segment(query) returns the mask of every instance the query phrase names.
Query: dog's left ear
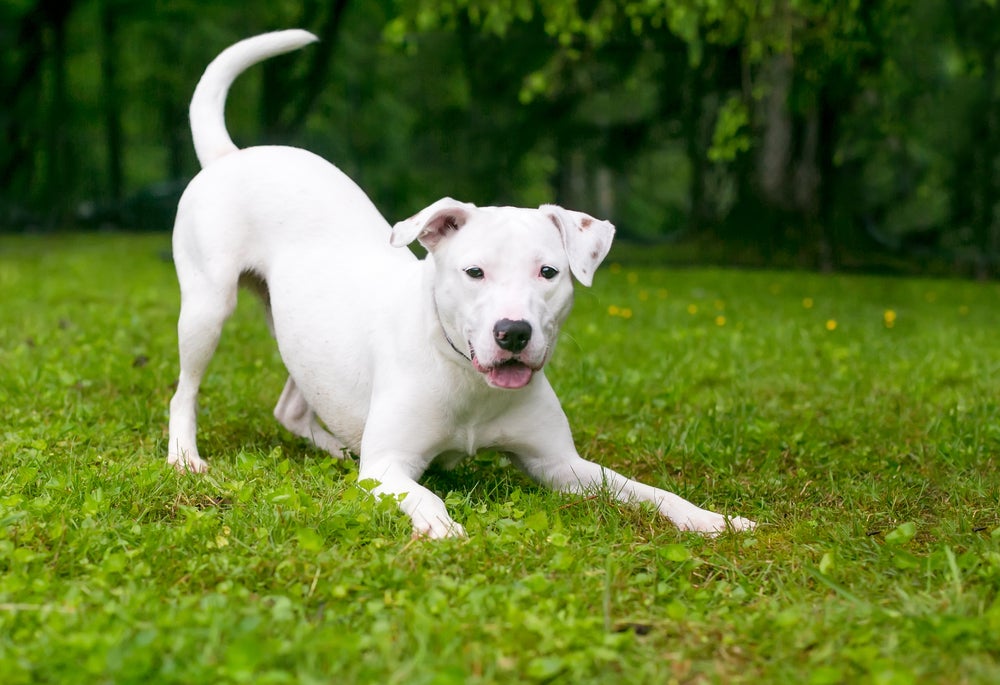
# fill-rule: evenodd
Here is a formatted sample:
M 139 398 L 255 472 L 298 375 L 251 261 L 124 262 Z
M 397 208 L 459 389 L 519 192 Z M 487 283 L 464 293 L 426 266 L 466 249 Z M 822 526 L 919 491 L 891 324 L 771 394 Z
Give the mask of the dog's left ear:
M 594 272 L 609 252 L 615 232 L 614 226 L 610 222 L 596 219 L 584 213 L 565 209 L 555 205 L 543 205 L 538 209 L 546 214 L 559 230 L 568 256 L 571 271 L 581 284 L 589 287 L 592 283 Z
M 442 198 L 411 217 L 396 223 L 391 231 L 390 244 L 396 247 L 406 246 L 417 239 L 428 251 L 432 251 L 441 240 L 462 227 L 468 220 L 476 206 L 470 203 L 461 202 L 450 198 Z

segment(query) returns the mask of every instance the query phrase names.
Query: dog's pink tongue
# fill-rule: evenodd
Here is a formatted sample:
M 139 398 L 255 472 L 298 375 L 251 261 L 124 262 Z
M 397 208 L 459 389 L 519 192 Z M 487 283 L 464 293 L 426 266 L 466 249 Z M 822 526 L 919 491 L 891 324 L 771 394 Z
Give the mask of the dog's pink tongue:
M 490 381 L 494 386 L 509 389 L 517 389 L 526 386 L 531 380 L 533 373 L 532 368 L 518 362 L 500 365 L 489 370 L 488 374 Z

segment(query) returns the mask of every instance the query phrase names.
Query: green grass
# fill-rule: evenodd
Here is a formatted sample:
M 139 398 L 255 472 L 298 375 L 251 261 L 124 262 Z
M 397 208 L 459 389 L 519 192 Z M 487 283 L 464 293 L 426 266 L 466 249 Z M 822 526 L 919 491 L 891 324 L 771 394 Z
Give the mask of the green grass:
M 679 533 L 648 510 L 544 492 L 489 453 L 426 480 L 470 532 L 468 541 L 411 541 L 408 524 L 391 504 L 375 504 L 356 485 L 356 465 L 331 459 L 284 433 L 269 415 L 285 378 L 255 301 L 245 296 L 226 332 L 203 390 L 200 439 L 213 468 L 206 477 L 180 476 L 165 466 L 167 406 L 176 372 L 175 327 L 178 297 L 166 236 L 0 237 L 0 671 L 4 683 L 458 683 L 519 682 L 610 683 L 993 683 L 1000 680 L 1000 408 L 999 286 L 962 282 L 823 276 L 793 273 L 603 268 L 592 290 L 582 289 L 550 370 L 583 455 L 716 509 L 757 519 L 758 532 L 712 539 Z

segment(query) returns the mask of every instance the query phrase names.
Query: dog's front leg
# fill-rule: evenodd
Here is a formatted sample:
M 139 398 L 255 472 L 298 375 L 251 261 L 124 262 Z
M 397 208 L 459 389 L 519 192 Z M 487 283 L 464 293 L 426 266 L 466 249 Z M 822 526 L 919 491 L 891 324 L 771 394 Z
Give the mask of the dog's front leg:
M 754 522 L 741 517 L 729 517 L 703 509 L 673 493 L 629 479 L 613 470 L 584 459 L 576 451 L 568 421 L 550 388 L 539 387 L 537 400 L 531 407 L 531 412 L 521 411 L 511 417 L 513 424 L 519 427 L 519 437 L 510 447 L 519 466 L 537 481 L 558 491 L 575 493 L 607 491 L 618 501 L 629 503 L 648 502 L 681 530 L 715 534 L 728 530 L 749 530 L 755 527 Z
M 363 449 L 359 467 L 359 481 L 372 480 L 379 484 L 371 491 L 378 497 L 390 496 L 399 500 L 399 508 L 411 518 L 414 536 L 436 539 L 451 537 L 467 537 L 464 528 L 450 517 L 442 499 L 416 481 L 427 466 L 421 459 L 415 459 L 403 454 L 384 453 L 377 455 L 367 455 Z
M 558 491 L 578 493 L 605 490 L 617 500 L 626 503 L 649 502 L 680 530 L 714 534 L 730 530 L 749 530 L 755 527 L 753 521 L 740 517 L 729 517 L 701 508 L 673 493 L 629 479 L 614 471 L 582 458 L 574 450 L 572 454 L 556 458 L 520 457 L 519 461 L 525 471 L 542 483 Z

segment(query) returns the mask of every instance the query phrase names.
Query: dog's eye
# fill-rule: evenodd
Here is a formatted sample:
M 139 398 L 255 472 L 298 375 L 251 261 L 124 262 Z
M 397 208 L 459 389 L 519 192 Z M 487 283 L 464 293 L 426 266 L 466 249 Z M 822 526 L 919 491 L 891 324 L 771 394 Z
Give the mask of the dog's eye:
M 472 279 L 477 280 L 484 278 L 484 273 L 482 269 L 474 266 L 464 269 L 464 273 Z
M 551 280 L 557 276 L 559 272 L 556 268 L 546 265 L 545 265 L 540 268 L 539 275 L 547 280 Z

